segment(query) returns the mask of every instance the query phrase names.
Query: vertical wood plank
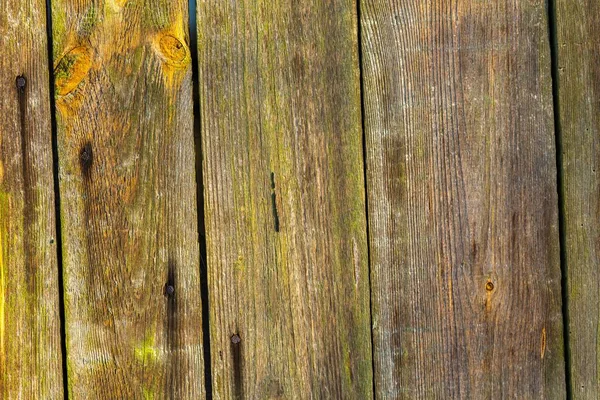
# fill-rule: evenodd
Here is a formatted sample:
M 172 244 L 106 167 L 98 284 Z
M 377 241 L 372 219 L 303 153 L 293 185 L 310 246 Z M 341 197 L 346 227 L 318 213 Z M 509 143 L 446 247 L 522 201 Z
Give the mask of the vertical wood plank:
M 204 397 L 198 238 L 196 213 L 191 66 L 189 43 L 187 1 L 143 0 L 55 0 L 52 4 L 56 93 L 65 283 L 69 393 L 72 398 L 145 398 L 196 399 Z
M 391 0 L 361 0 L 361 14 L 367 158 L 376 392 L 380 398 L 565 398 L 555 155 L 550 60 L 545 2 L 541 0 L 492 1 L 462 0 L 409 1 Z
M 568 288 L 569 336 L 572 388 L 574 399 L 598 398 L 600 394 L 600 353 L 598 348 L 600 320 L 600 227 L 598 223 L 600 216 L 600 201 L 598 197 L 600 186 L 600 6 L 597 1 L 581 0 L 568 1 L 556 0 L 555 5 L 557 42 L 559 123 L 562 146 L 565 252 Z
M 209 281 L 213 390 L 215 399 L 244 398 L 372 398 L 372 375 L 365 203 L 362 155 L 356 4 L 350 0 L 225 1 L 203 0 L 198 4 L 199 56 L 208 271 Z
M 52 158 L 52 147 L 45 3 L 40 0 L 1 0 L 0 5 L 0 47 L 2 54 L 0 58 L 0 137 L 0 399 L 62 398 L 63 392 L 57 253 L 55 234 L 55 215 Z

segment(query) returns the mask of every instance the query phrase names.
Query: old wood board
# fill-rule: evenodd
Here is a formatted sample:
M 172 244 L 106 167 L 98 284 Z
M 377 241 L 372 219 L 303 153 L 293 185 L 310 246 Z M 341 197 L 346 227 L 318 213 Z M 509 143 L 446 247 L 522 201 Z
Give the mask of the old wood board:
M 0 399 L 62 398 L 63 391 L 57 253 L 52 156 L 52 142 L 45 4 L 42 0 L 6 0 L 1 2 L 0 23 L 0 94 L 0 221 Z
M 69 398 L 145 398 L 196 399 L 205 397 L 204 388 L 196 196 L 195 185 L 191 54 L 189 46 L 187 1 L 53 0 L 52 7 L 55 76 L 64 272 Z
M 363 170 L 356 4 L 351 0 L 245 1 L 229 2 L 203 0 L 198 2 L 198 35 L 205 205 L 213 393 L 215 399 L 246 398 L 347 398 L 366 399 L 372 397 L 372 377 L 367 240 Z
M 555 149 L 553 119 L 551 69 L 547 14 L 544 1 L 487 2 L 464 0 L 404 1 L 396 0 L 360 0 L 364 82 L 367 178 L 371 259 L 375 381 L 378 398 L 565 398 Z
M 599 195 L 600 187 L 600 5 L 597 1 L 577 0 L 572 1 L 556 0 L 556 35 L 558 110 L 559 114 L 558 124 L 562 148 L 563 193 L 565 245 L 565 267 L 567 272 L 568 320 L 572 391 L 573 399 L 590 399 L 600 397 L 600 352 L 598 348 L 600 316 L 600 202 Z

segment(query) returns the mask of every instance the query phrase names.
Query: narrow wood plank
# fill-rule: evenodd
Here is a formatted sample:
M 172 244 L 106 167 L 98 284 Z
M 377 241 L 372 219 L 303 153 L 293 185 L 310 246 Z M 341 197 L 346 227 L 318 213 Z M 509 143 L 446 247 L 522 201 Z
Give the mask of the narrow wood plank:
M 0 47 L 2 55 L 0 59 L 0 135 L 0 399 L 59 399 L 63 397 L 62 363 L 56 239 L 52 157 L 52 146 L 45 3 L 41 0 L 1 0 L 0 5 Z
M 545 4 L 544 0 L 517 0 L 509 2 L 466 0 L 403 1 L 397 0 L 361 0 L 361 14 L 368 183 L 376 392 L 380 398 L 565 398 L 554 130 L 553 121 L 551 69 Z
M 204 397 L 198 238 L 196 213 L 191 66 L 188 30 L 187 1 L 135 0 L 54 0 L 53 4 L 54 52 L 64 258 L 69 390 L 70 398 L 145 398 L 196 399 Z
M 572 389 L 573 399 L 600 398 L 600 353 L 598 348 L 600 321 L 600 224 L 600 200 L 598 196 L 600 186 L 600 2 L 588 0 L 556 0 L 556 16 L 557 38 L 559 131 L 561 135 L 564 210 L 565 256 L 568 283 L 569 337 Z
M 362 155 L 356 4 L 350 0 L 319 1 L 315 0 L 247 0 L 232 2 L 205 0 L 198 3 L 199 53 L 204 176 L 213 389 L 215 399 L 246 398 L 348 398 L 367 399 L 372 397 L 372 375 L 365 203 Z

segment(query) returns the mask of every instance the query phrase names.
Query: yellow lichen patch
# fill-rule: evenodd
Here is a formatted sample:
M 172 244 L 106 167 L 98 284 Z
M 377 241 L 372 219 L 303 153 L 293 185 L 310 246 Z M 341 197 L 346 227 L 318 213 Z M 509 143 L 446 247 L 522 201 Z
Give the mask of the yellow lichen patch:
M 245 272 L 245 267 L 244 258 L 242 254 L 240 254 L 237 259 L 234 263 L 234 268 L 235 270 L 240 272 L 243 273 Z
M 154 345 L 154 334 L 148 334 L 144 340 L 135 348 L 135 355 L 137 360 L 145 364 L 149 361 L 152 362 L 156 361 L 158 352 Z
M 87 47 L 75 47 L 63 56 L 58 63 L 55 69 L 55 79 L 56 93 L 60 96 L 64 96 L 74 91 L 87 75 L 92 65 L 92 53 Z
M 105 4 L 105 6 L 109 8 L 111 11 L 116 12 L 120 12 L 127 2 L 129 0 L 107 0 Z
M 153 400 L 154 398 L 154 394 L 149 390 L 145 388 L 143 388 L 143 392 L 144 400 Z

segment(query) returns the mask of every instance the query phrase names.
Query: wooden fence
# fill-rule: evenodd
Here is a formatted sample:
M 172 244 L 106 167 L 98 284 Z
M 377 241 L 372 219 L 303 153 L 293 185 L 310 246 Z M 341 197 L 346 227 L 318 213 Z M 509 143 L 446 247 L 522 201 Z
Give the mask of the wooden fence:
M 196 0 L 31 0 L 0 0 L 0 398 L 5 399 L 305 399 L 500 399 L 599 399 L 600 391 L 600 2 L 591 0 Z

